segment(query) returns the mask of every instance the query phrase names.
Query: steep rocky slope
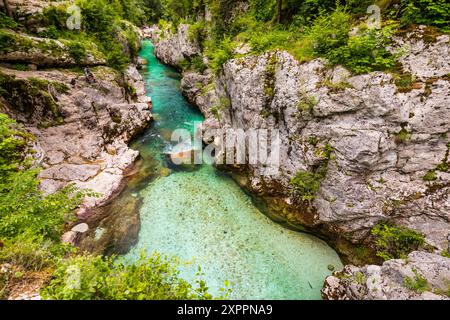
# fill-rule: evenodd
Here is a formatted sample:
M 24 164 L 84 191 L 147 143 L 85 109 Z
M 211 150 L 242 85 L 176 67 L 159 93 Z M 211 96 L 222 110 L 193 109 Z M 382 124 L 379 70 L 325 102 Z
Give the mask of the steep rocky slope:
M 0 111 L 8 114 L 26 127 L 36 138 L 34 149 L 35 166 L 43 167 L 40 173 L 41 188 L 47 193 L 52 193 L 68 184 L 74 183 L 78 188 L 92 191 L 95 196 L 87 197 L 77 213 L 79 218 L 84 219 L 88 218 L 93 208 L 103 205 L 119 193 L 124 184 L 124 179 L 128 174 L 139 154 L 127 146 L 128 142 L 146 128 L 151 120 L 151 100 L 145 94 L 144 82 L 135 64 L 130 64 L 126 70 L 120 72 L 108 67 L 102 54 L 98 51 L 94 42 L 86 43 L 87 49 L 85 57 L 78 61 L 70 54 L 70 41 L 49 39 L 31 36 L 23 31 L 2 29 L 2 37 L 11 40 L 0 52 Z M 36 1 L 25 7 L 14 1 L 19 17 L 27 17 L 28 24 L 40 11 L 52 4 L 48 2 Z M 78 232 L 72 232 L 64 236 L 66 241 L 72 242 Z M 135 39 L 140 40 L 137 33 Z
M 448 249 L 450 228 L 449 177 L 448 166 L 449 162 L 450 74 L 449 52 L 450 38 L 446 34 L 430 40 L 424 27 L 396 39 L 396 46 L 406 51 L 400 61 L 404 72 L 411 80 L 407 86 L 399 86 L 391 74 L 379 72 L 356 76 L 341 67 L 329 68 L 321 58 L 301 64 L 285 51 L 267 52 L 261 55 L 248 55 L 227 62 L 219 74 L 184 72 L 181 88 L 188 99 L 199 107 L 206 117 L 203 129 L 279 129 L 281 139 L 280 174 L 268 176 L 263 174 L 266 168 L 260 165 L 225 166 L 240 184 L 254 195 L 255 200 L 266 213 L 277 219 L 287 220 L 305 229 L 324 236 L 350 261 L 357 263 L 367 262 L 367 256 L 355 253 L 368 250 L 354 250 L 359 244 L 371 248 L 373 241 L 370 231 L 379 221 L 388 221 L 423 233 L 427 243 L 439 251 Z M 174 65 L 197 54 L 198 44 L 190 42 L 184 30 L 161 38 L 161 33 L 153 28 L 144 33 L 156 42 L 156 54 L 163 62 Z M 291 181 L 299 171 L 312 175 L 325 168 L 325 173 L 320 179 L 320 188 L 307 200 L 294 190 Z
M 349 265 L 345 266 L 343 270 L 334 274 L 326 279 L 322 294 L 325 299 L 350 300 L 424 300 L 437 300 L 448 299 L 442 295 L 447 294 L 450 287 L 450 266 L 449 259 L 441 256 L 423 252 L 416 251 L 411 253 L 406 260 L 390 260 L 385 262 L 382 266 L 374 265 L 370 265 L 362 267 L 357 267 Z

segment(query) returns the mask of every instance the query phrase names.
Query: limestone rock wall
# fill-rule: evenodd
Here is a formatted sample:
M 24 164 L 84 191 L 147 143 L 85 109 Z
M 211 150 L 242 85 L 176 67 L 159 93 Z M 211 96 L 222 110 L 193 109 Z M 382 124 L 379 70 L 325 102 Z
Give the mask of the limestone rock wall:
M 416 80 L 408 90 L 398 89 L 391 74 L 378 72 L 354 77 L 342 67 L 328 68 L 321 59 L 301 64 L 285 51 L 268 52 L 258 56 L 251 55 L 227 62 L 218 77 L 210 74 L 184 73 L 181 87 L 188 99 L 199 107 L 206 116 L 206 128 L 277 128 L 281 134 L 281 162 L 279 175 L 263 176 L 261 166 L 246 166 L 244 185 L 254 193 L 264 197 L 270 210 L 292 221 L 315 227 L 325 227 L 328 233 L 341 234 L 355 242 L 361 242 L 368 234 L 368 230 L 381 220 L 388 220 L 424 233 L 429 243 L 439 249 L 447 249 L 450 230 L 449 173 L 442 169 L 448 165 L 450 118 L 449 44 L 449 36 L 441 36 L 436 43 L 426 44 L 417 36 L 398 44 L 412 49 L 401 61 L 405 69 L 411 72 Z M 290 181 L 299 170 L 312 171 L 326 161 L 328 165 L 326 176 L 313 202 L 299 202 L 292 190 Z M 168 39 L 156 44 L 157 56 L 167 56 L 175 48 Z M 220 109 L 219 117 L 212 115 L 211 110 L 221 104 L 219 100 L 229 100 L 231 106 Z M 323 150 L 329 147 L 333 149 L 331 161 L 325 160 Z M 425 181 L 424 176 L 431 171 L 436 175 L 434 181 Z M 420 60 L 420 66 L 413 61 Z

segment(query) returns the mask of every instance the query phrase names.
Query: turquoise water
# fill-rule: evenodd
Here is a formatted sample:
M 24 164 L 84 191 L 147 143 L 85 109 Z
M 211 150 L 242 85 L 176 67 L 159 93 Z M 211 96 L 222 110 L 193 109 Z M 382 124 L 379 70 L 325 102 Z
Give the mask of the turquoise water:
M 327 266 L 332 265 L 337 269 L 342 267 L 339 257 L 326 243 L 315 237 L 286 229 L 267 218 L 253 205 L 250 199 L 231 178 L 208 165 L 200 166 L 196 171 L 168 170 L 163 153 L 169 145 L 170 131 L 179 128 L 193 129 L 193 122 L 203 120 L 202 115 L 185 101 L 179 90 L 179 74 L 170 68 L 163 65 L 154 56 L 152 43 L 145 41 L 140 55 L 148 60 L 148 66 L 143 73 L 146 80 L 148 93 L 153 98 L 153 110 L 156 120 L 154 126 L 133 146 L 140 150 L 144 160 L 153 165 L 152 171 L 159 173 L 143 185 L 139 193 L 144 202 L 140 210 L 141 226 L 138 242 L 124 258 L 135 261 L 143 250 L 150 252 L 157 251 L 170 256 L 175 256 L 190 263 L 181 266 L 181 276 L 192 282 L 196 279 L 197 265 L 201 266 L 206 281 L 212 295 L 219 295 L 225 281 L 229 281 L 232 291 L 231 298 L 242 299 L 320 299 L 320 291 L 325 277 L 331 273 Z

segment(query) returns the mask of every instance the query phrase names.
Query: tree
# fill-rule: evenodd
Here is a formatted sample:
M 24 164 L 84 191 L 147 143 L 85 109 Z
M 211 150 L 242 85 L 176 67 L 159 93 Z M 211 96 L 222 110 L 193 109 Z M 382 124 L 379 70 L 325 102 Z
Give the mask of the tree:
M 4 9 L 6 15 L 11 18 L 13 17 L 13 13 L 11 7 L 9 3 L 9 0 L 1 0 L 1 3 Z

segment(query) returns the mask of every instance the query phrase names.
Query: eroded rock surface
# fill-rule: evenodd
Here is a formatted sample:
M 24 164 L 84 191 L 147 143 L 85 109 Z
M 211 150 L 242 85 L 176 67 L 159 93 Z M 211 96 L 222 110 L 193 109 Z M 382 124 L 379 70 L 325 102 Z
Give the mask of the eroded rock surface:
M 450 259 L 434 254 L 416 251 L 409 254 L 408 258 L 403 260 L 401 259 L 387 261 L 381 266 L 373 265 L 369 265 L 362 267 L 357 267 L 350 265 L 345 266 L 343 270 L 335 273 L 326 279 L 322 293 L 324 299 L 335 300 L 442 300 L 448 300 L 448 296 L 450 288 Z
M 84 209 L 99 205 L 111 198 L 120 189 L 124 176 L 139 154 L 128 147 L 127 143 L 147 126 L 151 119 L 149 102 L 145 95 L 143 80 L 133 65 L 126 72 L 123 80 L 116 71 L 106 67 L 100 67 L 92 69 L 95 81 L 89 84 L 84 74 L 64 70 L 19 72 L 4 68 L 0 70 L 4 74 L 11 77 L 22 88 L 33 90 L 30 94 L 33 99 L 22 101 L 23 109 L 16 109 L 12 99 L 5 99 L 6 112 L 23 123 L 37 137 L 37 163 L 43 166 L 40 176 L 42 189 L 49 194 L 70 183 L 75 183 L 79 188 L 92 190 L 100 196 L 85 199 Z M 135 87 L 136 94 L 130 95 L 123 87 Z M 38 99 L 35 90 L 41 90 L 40 94 L 49 99 Z M 39 87 L 33 87 L 34 79 L 38 79 Z M 52 108 L 52 112 L 43 112 L 49 108 L 48 102 Z M 27 92 L 20 92 L 22 97 L 27 97 Z M 81 217 L 85 210 L 80 210 Z M 10 95 L 15 93 L 11 90 Z
M 439 251 L 448 249 L 450 228 L 450 174 L 448 170 L 450 141 L 448 135 L 450 124 L 449 38 L 446 34 L 429 40 L 422 27 L 397 39 L 394 51 L 402 48 L 405 53 L 400 60 L 405 72 L 411 74 L 412 84 L 407 88 L 398 88 L 392 75 L 381 72 L 355 76 L 340 66 L 331 69 L 320 59 L 301 64 L 285 51 L 266 52 L 260 55 L 249 55 L 226 62 L 220 74 L 187 72 L 183 74 L 181 89 L 188 99 L 199 107 L 206 117 L 203 129 L 279 129 L 281 141 L 279 174 L 265 176 L 266 168 L 260 165 L 224 166 L 233 172 L 236 181 L 252 193 L 266 212 L 306 227 L 329 238 L 341 253 L 348 254 L 339 239 L 357 244 L 370 242 L 370 229 L 379 222 L 388 221 L 424 233 L 427 242 Z M 293 191 L 291 180 L 299 172 L 313 172 L 326 167 L 326 174 L 313 200 L 302 201 L 300 195 Z M 179 39 L 159 41 L 156 34 L 156 54 L 165 61 L 175 61 L 168 58 Z M 205 142 L 212 143 L 215 139 L 209 138 Z

